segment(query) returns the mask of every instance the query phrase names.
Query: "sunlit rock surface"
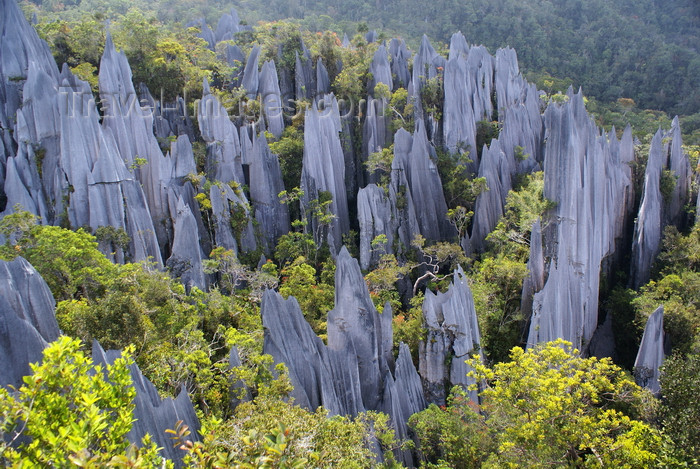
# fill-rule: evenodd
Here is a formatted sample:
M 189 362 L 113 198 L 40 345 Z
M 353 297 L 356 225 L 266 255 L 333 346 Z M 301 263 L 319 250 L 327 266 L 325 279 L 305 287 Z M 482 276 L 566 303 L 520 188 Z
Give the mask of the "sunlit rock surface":
M 285 362 L 294 387 L 292 394 L 298 404 L 311 409 L 323 404 L 332 414 L 353 415 L 365 410 L 380 410 L 388 413 L 399 436 L 403 438 L 411 437 L 406 423 L 409 416 L 425 408 L 426 404 L 422 392 L 420 381 L 406 346 L 402 344 L 395 365 L 392 352 L 391 308 L 388 303 L 380 315 L 373 305 L 357 261 L 343 247 L 337 258 L 336 271 L 335 308 L 328 313 L 328 346 L 324 345 L 305 320 L 296 300 L 292 297 L 285 300 L 276 292 L 268 291 L 264 294 L 261 310 L 265 331 L 264 352 L 272 355 L 276 362 Z M 411 452 L 398 452 L 397 456 L 404 462 L 413 463 Z
M 641 386 L 645 387 L 657 395 L 660 391 L 659 379 L 660 373 L 659 369 L 663 363 L 665 356 L 664 348 L 665 346 L 664 342 L 663 319 L 664 309 L 663 305 L 657 308 L 648 319 L 644 331 L 634 366 L 634 374 L 636 382 Z
M 405 225 L 414 221 L 418 223 L 419 231 L 410 230 L 409 238 L 419 233 L 429 240 L 444 240 L 449 239 L 456 233 L 446 218 L 447 206 L 445 201 L 440 178 L 435 161 L 435 151 L 432 144 L 428 141 L 423 121 L 418 120 L 413 136 L 402 128 L 395 134 L 394 143 L 394 158 L 392 164 L 392 184 L 396 192 L 396 197 L 402 199 L 401 207 L 404 203 L 412 205 L 415 220 L 403 218 L 399 223 Z M 410 247 L 410 238 L 405 245 Z
M 393 253 L 394 235 L 397 228 L 392 215 L 391 202 L 384 190 L 374 184 L 370 184 L 359 191 L 357 199 L 357 208 L 360 231 L 360 264 L 363 270 L 376 266 L 382 255 Z M 375 245 L 371 243 L 380 235 L 386 236 L 386 241 Z
M 284 117 L 281 93 L 277 72 L 274 61 L 268 61 L 263 64 L 260 74 L 259 86 L 258 91 L 262 100 L 264 113 L 267 125 L 267 129 L 277 138 L 281 136 L 284 129 Z
M 570 90 L 566 104 L 551 103 L 545 112 L 546 144 L 544 159 L 544 197 L 556 204 L 549 215 L 551 220 L 544 232 L 544 257 L 551 259 L 547 266 L 547 279 L 543 288 L 534 295 L 528 342 L 528 346 L 561 338 L 574 343 L 576 347 L 585 348 L 597 326 L 600 272 L 603 259 L 615 252 L 617 242 L 623 235 L 618 214 L 630 211 L 628 193 L 632 188 L 628 164 L 623 157 L 630 150 L 621 148 L 622 142 L 610 143 L 617 137 L 600 133 L 586 112 L 581 93 L 575 94 Z M 631 140 L 623 139 L 624 144 L 631 145 Z
M 631 286 L 636 289 L 645 284 L 649 279 L 653 263 L 661 249 L 661 241 L 664 228 L 667 224 L 680 225 L 686 222 L 683 208 L 689 201 L 689 192 L 691 173 L 687 154 L 683 152 L 678 118 L 674 118 L 670 132 L 666 133 L 659 129 L 652 139 L 644 177 L 644 190 L 636 221 L 632 249 L 631 276 Z M 674 183 L 672 187 L 668 187 L 670 183 Z
M 349 232 L 349 216 L 347 198 L 345 187 L 345 164 L 344 155 L 340 142 L 339 134 L 341 127 L 337 101 L 334 96 L 330 95 L 325 98 L 325 109 L 319 110 L 315 103 L 305 111 L 304 145 L 301 188 L 304 192 L 302 199 L 302 208 L 306 209 L 326 194 L 331 197 L 330 211 L 336 216 L 331 223 L 327 233 L 323 233 L 315 216 L 310 220 L 311 228 L 318 246 L 327 241 L 332 253 L 338 253 L 343 234 Z
M 452 283 L 447 291 L 435 294 L 426 289 L 423 305 L 423 316 L 427 334 L 426 340 L 420 344 L 420 359 L 419 372 L 423 382 L 423 388 L 428 402 L 444 405 L 450 385 L 461 385 L 465 388 L 475 382 L 466 376 L 472 369 L 464 362 L 474 355 L 481 357 L 480 345 L 481 341 L 473 297 L 462 268 L 455 271 Z M 477 391 L 468 391 L 471 399 L 477 402 Z
M 282 174 L 277 156 L 271 153 L 264 135 L 257 136 L 253 133 L 251 158 L 247 161 L 249 170 L 250 192 L 251 203 L 254 210 L 259 229 L 263 236 L 266 253 L 272 253 L 280 236 L 287 234 L 290 230 L 290 223 L 288 206 L 280 202 L 279 194 L 285 190 L 282 180 Z

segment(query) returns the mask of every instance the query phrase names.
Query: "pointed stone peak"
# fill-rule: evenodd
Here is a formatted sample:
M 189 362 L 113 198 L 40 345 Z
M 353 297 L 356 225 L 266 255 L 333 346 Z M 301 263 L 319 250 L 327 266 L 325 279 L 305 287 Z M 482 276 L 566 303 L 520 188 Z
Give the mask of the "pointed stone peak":
M 202 93 L 203 97 L 211 94 L 210 87 L 208 81 L 209 80 L 205 77 L 203 80 L 203 91 Z

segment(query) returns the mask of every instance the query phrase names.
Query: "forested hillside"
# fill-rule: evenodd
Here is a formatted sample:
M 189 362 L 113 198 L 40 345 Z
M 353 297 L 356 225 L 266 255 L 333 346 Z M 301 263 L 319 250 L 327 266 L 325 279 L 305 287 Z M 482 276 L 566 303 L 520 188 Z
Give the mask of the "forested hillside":
M 515 48 L 523 71 L 540 85 L 547 74 L 570 81 L 575 87 L 582 86 L 588 95 L 603 101 L 613 101 L 621 97 L 632 98 L 643 108 L 662 110 L 674 114 L 694 114 L 700 110 L 700 7 L 694 0 L 646 0 L 642 1 L 570 0 L 442 0 L 427 2 L 411 0 L 285 1 L 260 2 L 253 0 L 239 0 L 234 3 L 249 21 L 291 18 L 303 18 L 305 25 L 322 29 L 347 28 L 342 21 L 365 22 L 369 27 L 387 35 L 398 34 L 407 39 L 409 45 L 417 46 L 421 36 L 426 33 L 431 39 L 447 43 L 454 31 L 462 31 L 469 43 L 486 45 L 492 52 L 497 48 L 509 46 Z
M 0 362 L 0 463 L 8 466 L 165 467 L 692 467 L 698 465 L 700 296 L 699 149 L 696 4 L 633 5 L 622 2 L 474 2 L 457 6 L 404 2 L 237 2 L 145 2 L 99 0 L 30 3 L 0 0 Z M 646 106 L 687 113 L 681 120 Z

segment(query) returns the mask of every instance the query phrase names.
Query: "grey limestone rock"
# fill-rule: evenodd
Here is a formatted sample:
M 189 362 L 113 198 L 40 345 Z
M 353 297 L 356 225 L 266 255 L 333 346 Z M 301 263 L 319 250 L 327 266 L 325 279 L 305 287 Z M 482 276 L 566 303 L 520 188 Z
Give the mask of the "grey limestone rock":
M 264 112 L 268 130 L 277 138 L 281 136 L 284 129 L 284 112 L 279 84 L 278 77 L 274 61 L 266 61 L 263 65 L 260 73 L 259 90 L 263 105 Z
M 255 251 L 257 245 L 252 220 L 250 206 L 242 191 L 235 191 L 227 184 L 213 184 L 209 192 L 214 223 L 215 244 L 238 253 L 239 249 L 245 252 Z M 235 231 L 230 220 L 233 213 L 237 219 L 242 220 Z
M 274 249 L 280 236 L 288 233 L 290 229 L 288 206 L 281 203 L 278 194 L 284 190 L 279 162 L 277 156 L 271 153 L 264 135 L 257 137 L 253 134 L 253 144 L 252 159 L 248 162 L 249 172 L 249 178 L 250 196 L 256 219 L 261 232 L 265 240 L 265 251 L 271 253 Z
M 172 252 L 166 264 L 174 276 L 180 278 L 183 284 L 188 288 L 195 287 L 205 291 L 206 286 L 206 282 L 203 271 L 202 263 L 203 255 L 201 251 L 197 224 L 194 216 L 189 206 L 185 204 L 182 198 L 179 198 L 177 204 L 177 217 L 174 226 L 174 239 L 172 247 Z
M 665 351 L 663 324 L 664 305 L 657 308 L 648 319 L 644 331 L 634 366 L 634 373 L 635 379 L 638 385 L 645 387 L 656 394 L 660 394 L 660 388 L 659 379 L 660 373 L 659 369 L 663 363 L 665 356 Z
M 367 104 L 367 112 L 363 127 L 364 155 L 365 158 L 371 154 L 380 151 L 391 143 L 391 137 L 390 118 L 385 115 L 385 110 L 389 110 L 389 104 L 387 98 L 374 98 L 368 95 Z
M 140 165 L 135 171 L 136 176 L 142 186 L 152 221 L 153 229 L 163 252 L 169 240 L 163 221 L 169 217 L 167 204 L 163 197 L 160 185 L 160 171 L 159 164 L 164 156 L 153 133 L 153 116 L 148 110 L 141 108 L 137 95 L 133 86 L 131 71 L 124 52 L 117 53 L 109 33 L 101 61 L 99 75 L 100 94 L 104 114 L 102 126 L 105 131 L 111 131 L 123 161 L 129 166 L 144 159 L 146 164 Z
M 392 163 L 392 179 L 395 172 L 398 174 L 395 179 L 405 178 L 406 185 L 404 191 L 409 191 L 420 233 L 428 240 L 445 240 L 450 239 L 456 234 L 446 217 L 447 207 L 442 189 L 442 184 L 433 158 L 434 150 L 427 138 L 423 121 L 418 118 L 415 132 L 412 137 L 404 128 L 397 131 L 394 141 L 394 159 Z M 395 187 L 398 191 L 402 185 L 396 181 Z M 412 232 L 410 238 L 418 233 Z
M 437 68 L 433 65 L 434 60 L 439 56 L 430 43 L 426 35 L 423 35 L 419 49 L 413 59 L 412 82 L 414 96 L 420 96 L 420 91 L 427 80 L 436 77 L 438 73 Z
M 139 83 L 139 95 L 140 103 L 153 114 L 154 135 L 160 140 L 164 140 L 171 136 L 179 136 L 185 134 L 188 136 L 191 142 L 195 141 L 194 127 L 191 118 L 187 112 L 185 99 L 179 96 L 172 102 L 165 102 L 162 93 L 158 100 L 154 98 L 144 83 Z
M 466 374 L 471 370 L 464 362 L 476 354 L 481 357 L 479 329 L 472 294 L 463 271 L 459 268 L 454 273 L 453 282 L 446 293 L 433 294 L 430 290 L 426 290 L 423 306 L 424 323 L 428 331 L 426 340 L 420 344 L 420 357 L 419 372 L 423 381 L 423 388 L 428 401 L 440 405 L 444 405 L 449 383 L 466 387 L 474 383 Z M 469 391 L 470 398 L 476 402 L 478 398 L 476 391 Z
M 304 192 L 302 199 L 302 208 L 310 207 L 311 203 L 323 196 L 322 192 L 328 193 L 332 199 L 330 210 L 336 217 L 331 223 L 327 235 L 320 232 L 318 221 L 314 217 L 310 222 L 316 243 L 320 245 L 327 240 L 333 254 L 338 253 L 343 234 L 348 233 L 350 224 L 347 197 L 345 186 L 345 160 L 338 133 L 341 129 L 340 119 L 337 102 L 333 94 L 325 97 L 326 107 L 320 111 L 315 102 L 305 113 L 304 146 L 301 187 Z
M 451 36 L 450 43 L 449 51 L 448 60 L 452 60 L 457 58 L 461 56 L 465 59 L 467 59 L 469 52 L 470 47 L 461 31 L 459 31 Z
M 296 53 L 295 78 L 295 90 L 297 99 L 305 99 L 309 100 L 314 99 L 316 88 L 315 74 L 313 70 L 313 66 L 310 52 L 302 42 L 302 53 L 301 57 L 297 51 Z
M 246 60 L 246 58 L 242 50 L 236 45 L 227 44 L 225 50 L 225 60 L 233 69 L 231 77 L 231 85 L 235 87 L 240 86 L 244 71 Z
M 317 96 L 323 96 L 330 93 L 330 79 L 326 68 L 321 58 L 319 58 L 316 64 L 316 92 Z
M 205 40 L 209 49 L 213 51 L 215 50 L 217 40 L 214 31 L 210 28 L 206 22 L 205 18 L 199 18 L 199 19 L 186 23 L 186 27 L 199 27 L 200 31 L 196 36 Z
M 254 46 L 251 51 L 245 66 L 242 82 L 242 86 L 246 90 L 248 98 L 253 99 L 258 95 L 259 78 L 258 63 L 260 51 L 260 46 Z
M 612 314 L 607 313 L 604 322 L 598 326 L 591 340 L 588 351 L 588 355 L 603 358 L 607 357 L 611 358 L 615 358 L 615 341 L 612 320 Z
M 562 338 L 573 343 L 578 349 L 585 349 L 597 327 L 599 284 L 603 260 L 614 253 L 617 245 L 623 234 L 618 220 L 621 212 L 628 212 L 631 208 L 627 203 L 632 186 L 627 164 L 621 156 L 631 149 L 621 149 L 621 144 L 631 144 L 631 140 L 610 143 L 617 138 L 611 134 L 601 134 L 586 112 L 581 93 L 575 94 L 570 90 L 567 104 L 550 104 L 545 113 L 546 143 L 544 162 L 545 185 L 544 197 L 555 203 L 548 226 L 544 230 L 544 257 L 552 260 L 547 265 L 547 278 L 543 288 L 534 295 L 528 345 Z
M 131 431 L 126 435 L 130 442 L 140 445 L 143 437 L 148 433 L 154 442 L 160 449 L 160 455 L 173 461 L 177 467 L 181 467 L 184 451 L 173 445 L 171 437 L 165 430 L 176 428 L 179 420 L 189 428 L 190 432 L 188 439 L 196 441 L 200 438 L 198 434 L 200 425 L 191 401 L 184 387 L 180 391 L 177 397 L 161 399 L 156 388 L 142 373 L 136 364 L 131 364 L 130 369 L 131 378 L 136 391 L 134 415 L 134 420 Z M 121 355 L 120 351 L 109 350 L 105 352 L 97 341 L 93 341 L 92 348 L 92 355 L 95 365 L 112 365 Z
M 660 188 L 660 181 L 665 165 L 665 160 L 663 152 L 663 134 L 660 128 L 652 139 L 645 172 L 644 189 L 635 228 L 634 239 L 632 247 L 632 287 L 636 289 L 646 283 L 649 279 L 652 265 L 661 248 L 661 238 L 663 227 L 663 198 Z
M 688 156 L 682 149 L 682 139 L 678 116 L 673 119 L 669 133 L 671 139 L 668 150 L 668 161 L 667 166 L 672 175 L 675 179 L 675 184 L 669 197 L 668 206 L 665 212 L 666 223 L 681 226 L 686 223 L 684 208 L 689 201 L 691 177 L 691 169 Z
M 517 57 L 515 50 L 510 48 L 506 48 L 497 50 L 495 58 L 495 90 L 497 98 L 498 112 L 500 117 L 505 109 L 523 101 L 523 92 L 527 85 L 525 81 L 520 74 Z
M 528 273 L 523 282 L 521 306 L 521 311 L 525 318 L 529 318 L 532 312 L 533 295 L 544 287 L 545 279 L 545 261 L 543 251 L 541 220 L 538 218 L 533 224 L 530 237 L 530 252 L 527 264 Z
M 235 34 L 240 31 L 240 19 L 236 10 L 232 8 L 230 12 L 225 14 L 219 19 L 215 32 L 215 39 L 217 43 L 226 40 L 232 40 Z
M 244 183 L 244 177 L 241 159 L 241 148 L 237 128 L 230 119 L 226 110 L 220 103 L 216 97 L 210 93 L 208 82 L 204 80 L 203 95 L 198 108 L 198 123 L 203 140 L 207 143 L 208 179 L 227 183 L 235 180 L 240 184 Z
M 30 62 L 34 62 L 37 67 L 55 81 L 58 79 L 58 69 L 48 46 L 37 34 L 33 27 L 29 23 L 14 0 L 3 0 L 0 6 L 0 130 L 9 131 L 14 123 L 14 117 L 21 104 L 22 91 Z
M 363 270 L 367 270 L 377 265 L 382 255 L 393 253 L 394 235 L 397 228 L 392 216 L 392 208 L 390 200 L 382 189 L 374 184 L 370 184 L 358 192 L 357 201 L 357 214 L 360 230 L 360 265 Z M 386 243 L 380 246 L 372 246 L 372 240 L 383 234 L 386 238 Z
M 390 41 L 389 50 L 390 57 L 392 78 L 395 77 L 394 85 L 394 89 L 401 87 L 408 89 L 411 79 L 411 75 L 409 71 L 408 63 L 411 58 L 411 55 L 406 46 L 405 41 L 394 38 Z
M 294 388 L 292 396 L 299 405 L 312 409 L 322 404 L 333 415 L 355 415 L 365 410 L 380 410 L 388 413 L 400 438 L 411 437 L 406 422 L 411 415 L 426 407 L 419 378 L 407 347 L 402 343 L 395 366 L 392 351 L 392 312 L 388 302 L 381 314 L 374 308 L 357 261 L 343 248 L 337 257 L 335 308 L 328 313 L 328 346 L 324 345 L 305 320 L 296 300 L 292 296 L 285 300 L 275 291 L 264 292 L 261 309 L 265 331 L 264 352 L 272 355 L 276 362 L 285 362 Z M 411 453 L 398 451 L 395 456 L 409 465 L 413 460 Z
M 95 230 L 102 225 L 125 229 L 132 239 L 129 253 L 134 260 L 145 260 L 150 257 L 157 263 L 161 263 L 160 251 L 149 209 L 143 201 L 144 193 L 140 186 L 132 186 L 127 196 L 127 188 L 134 177 L 126 168 L 111 128 L 101 128 L 94 98 L 87 83 L 78 80 L 65 65 L 56 81 L 31 61 L 23 97 L 23 108 L 17 111 L 17 135 L 20 143 L 17 154 L 8 166 L 8 174 L 12 176 L 5 183 L 5 189 L 10 191 L 9 201 L 13 206 L 15 202 L 41 216 L 44 223 L 59 223 L 61 215 L 73 227 L 88 226 Z M 111 64 L 113 73 L 131 75 L 126 64 L 126 72 L 119 67 L 125 64 L 117 60 Z M 41 178 L 37 169 L 35 148 L 42 148 Z M 144 129 L 140 136 L 153 138 L 151 128 Z M 139 225 L 139 233 L 129 231 L 129 227 Z M 112 260 L 123 261 L 123 251 Z M 126 125 L 121 121 L 121 130 L 126 131 Z M 120 102 L 121 95 L 114 99 Z
M 482 252 L 485 248 L 486 236 L 495 228 L 503 214 L 507 195 L 511 187 L 511 175 L 512 171 L 508 160 L 505 154 L 501 149 L 499 140 L 495 139 L 491 143 L 490 149 L 484 146 L 478 176 L 486 179 L 488 190 L 478 196 L 475 204 L 470 246 L 475 252 Z
M 470 150 L 470 157 L 474 162 L 471 169 L 478 168 L 478 157 L 476 150 L 476 121 L 474 117 L 472 93 L 468 87 L 468 80 L 467 63 L 462 54 L 448 60 L 445 70 L 444 86 L 445 98 L 443 115 L 444 119 L 443 128 L 445 144 L 451 152 L 455 152 L 459 149 Z
M 352 258 L 344 247 L 337 256 L 335 279 L 335 308 L 328 313 L 327 325 L 328 347 L 333 350 L 340 351 L 347 349 L 355 351 L 359 371 L 362 400 L 365 409 L 378 409 L 381 399 L 380 390 L 384 389 L 383 379 L 388 371 L 388 364 L 381 353 L 383 336 L 381 317 L 372 303 L 357 260 Z
M 42 351 L 48 342 L 56 340 L 60 334 L 54 313 L 55 301 L 47 285 L 36 270 L 24 258 L 18 257 L 11 261 L 0 261 L 0 359 L 4 365 L 0 369 L 0 386 L 12 385 L 19 386 L 22 381 L 22 377 L 31 373 L 29 363 L 41 361 Z
M 313 410 L 324 404 L 333 414 L 344 414 L 350 409 L 340 405 L 336 391 L 327 351 L 324 344 L 307 323 L 295 298 L 291 297 L 285 300 L 279 293 L 269 290 L 263 294 L 261 312 L 265 331 L 264 352 L 272 355 L 276 361 L 285 363 L 289 371 L 289 376 L 294 388 L 291 395 L 299 405 Z M 349 407 L 356 412 L 358 409 L 357 404 L 361 405 L 361 396 L 359 392 L 359 379 L 355 380 L 351 379 L 346 385 L 350 385 L 348 389 L 353 397 L 349 401 L 355 403 Z
M 388 53 L 385 46 L 382 44 L 377 49 L 370 64 L 369 71 L 372 75 L 372 79 L 370 83 L 370 93 L 374 93 L 375 86 L 379 83 L 382 83 L 388 86 L 389 90 L 393 90 L 393 83 L 391 65 L 390 67 Z
M 351 47 L 351 44 L 349 39 L 346 32 L 345 34 L 344 32 L 342 43 L 342 47 L 347 48 Z

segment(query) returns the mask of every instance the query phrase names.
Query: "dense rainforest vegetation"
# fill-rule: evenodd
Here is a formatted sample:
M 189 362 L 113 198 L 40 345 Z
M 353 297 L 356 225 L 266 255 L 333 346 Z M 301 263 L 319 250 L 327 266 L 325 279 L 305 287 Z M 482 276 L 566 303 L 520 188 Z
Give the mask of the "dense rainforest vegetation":
M 329 224 L 328 200 L 317 200 L 310 213 L 302 213 L 298 201 L 305 128 L 301 112 L 288 117 L 282 137 L 268 136 L 271 151 L 278 155 L 287 191 L 281 195 L 296 215 L 292 231 L 281 238 L 266 263 L 259 262 L 261 251 L 240 256 L 216 246 L 207 254 L 206 271 L 213 281 L 211 290 L 186 289 L 177 279 L 147 263 L 113 264 L 97 247 L 106 245 L 125 251 L 125 233 L 107 229 L 92 233 L 80 227 L 47 226 L 20 208 L 0 221 L 0 258 L 25 257 L 46 280 L 57 302 L 56 317 L 66 336 L 46 349 L 43 361 L 16 394 L 0 388 L 0 436 L 21 433 L 30 440 L 12 445 L 0 438 L 0 461 L 18 467 L 41 467 L 50 461 L 58 467 L 159 467 L 155 446 L 147 439 L 139 450 L 125 442 L 133 409 L 127 366 L 134 361 L 165 397 L 185 386 L 202 418 L 201 441 L 193 441 L 187 428 L 173 424 L 173 442 L 182 448 L 187 467 L 398 467 L 391 450 L 413 449 L 425 467 L 694 467 L 700 459 L 700 408 L 695 397 L 700 391 L 700 224 L 667 229 L 652 280 L 638 291 L 627 289 L 626 272 L 615 272 L 603 289 L 600 308 L 611 315 L 618 340 L 616 361 L 591 357 L 561 341 L 523 350 L 527 319 L 521 311 L 520 297 L 527 270 L 531 224 L 540 217 L 545 221 L 552 203 L 544 198 L 541 171 L 522 177 L 508 195 L 504 216 L 487 239 L 487 251 L 467 258 L 457 241 L 430 244 L 417 237 L 407 260 L 385 253 L 376 267 L 363 273 L 373 300 L 380 311 L 388 301 L 393 309 L 394 344 L 407 343 L 414 358 L 425 335 L 421 307 L 423 290 L 447 289 L 453 269 L 460 264 L 470 278 L 486 363 L 472 362 L 482 402 L 476 406 L 460 387 L 452 389 L 446 406 L 431 405 L 408 421 L 416 440 L 398 441 L 385 414 L 366 412 L 353 419 L 303 409 L 287 398 L 291 384 L 283 367 L 263 353 L 260 302 L 264 289 L 275 288 L 285 297 L 294 296 L 315 332 L 325 340 L 327 312 L 333 308 L 335 266 L 326 246 L 318 246 L 305 228 L 307 216 Z M 491 47 L 514 46 L 528 75 L 554 101 L 572 84 L 584 86 L 588 109 L 602 126 L 622 129 L 629 121 L 639 139 L 634 173 L 639 190 L 643 183 L 645 157 L 653 131 L 671 123 L 667 113 L 681 113 L 685 141 L 694 169 L 700 155 L 700 65 L 697 2 L 681 0 L 671 2 L 529 1 L 414 2 L 410 1 L 261 2 L 240 0 L 234 3 L 251 26 L 233 41 L 247 53 L 258 43 L 263 57 L 291 70 L 302 39 L 314 58 L 324 58 L 335 94 L 360 100 L 370 92 L 385 95 L 391 104 L 393 130 L 413 128 L 413 105 L 405 90 L 370 89 L 368 66 L 377 47 L 363 36 L 372 27 L 386 37 L 401 33 L 414 47 L 424 33 L 442 42 L 460 28 L 468 40 Z M 230 5 L 217 2 L 47 1 L 22 4 L 26 14 L 38 13 L 36 28 L 57 59 L 97 90 L 97 73 L 106 38 L 106 19 L 115 44 L 126 52 L 135 79 L 169 99 L 184 93 L 198 99 L 205 77 L 225 107 L 259 115 L 260 110 L 231 77 L 239 72 L 183 23 L 203 15 L 211 25 Z M 665 305 L 665 328 L 674 352 L 663 367 L 661 399 L 636 385 L 630 373 L 646 320 L 661 302 Z M 452 224 L 459 235 L 467 231 L 477 195 L 486 189 L 484 180 L 465 173 L 457 157 L 440 148 L 436 157 Z M 94 371 L 86 350 L 94 338 L 106 348 L 125 349 L 124 358 L 107 370 Z M 385 188 L 394 151 L 390 147 L 369 156 L 365 168 Z M 203 221 L 212 219 L 208 188 L 217 182 L 192 174 Z M 440 82 L 433 81 L 423 95 L 422 108 L 440 112 Z M 478 144 L 486 143 L 499 131 L 496 123 L 482 122 Z M 198 172 L 204 173 L 204 143 L 193 141 Z M 356 254 L 358 245 L 356 228 L 342 241 Z M 242 366 L 229 368 L 230 348 L 236 347 Z M 340 47 L 343 31 L 351 37 L 353 48 Z M 371 245 L 379 253 L 386 240 L 378 237 Z M 385 456 L 377 463 L 373 447 Z M 297 20 L 256 23 L 289 17 Z

